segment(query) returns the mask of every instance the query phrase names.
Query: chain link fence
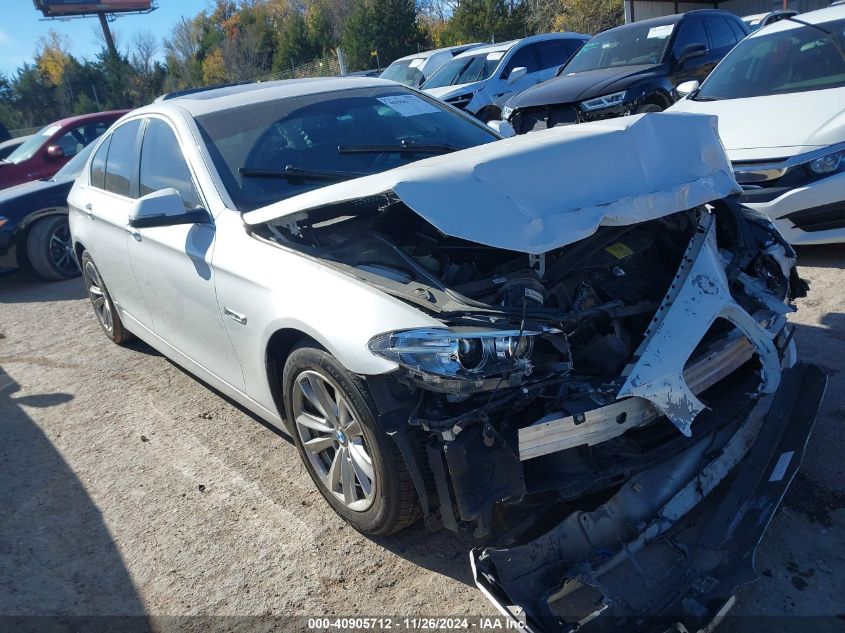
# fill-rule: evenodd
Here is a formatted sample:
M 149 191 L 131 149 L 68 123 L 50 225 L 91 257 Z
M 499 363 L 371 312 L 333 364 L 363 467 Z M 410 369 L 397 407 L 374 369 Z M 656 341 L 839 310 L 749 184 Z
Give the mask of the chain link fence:
M 285 70 L 255 77 L 253 81 L 267 81 L 316 77 L 322 77 L 337 76 L 341 74 L 341 68 L 337 56 L 333 55 L 329 55 L 298 66 L 292 66 L 290 70 Z

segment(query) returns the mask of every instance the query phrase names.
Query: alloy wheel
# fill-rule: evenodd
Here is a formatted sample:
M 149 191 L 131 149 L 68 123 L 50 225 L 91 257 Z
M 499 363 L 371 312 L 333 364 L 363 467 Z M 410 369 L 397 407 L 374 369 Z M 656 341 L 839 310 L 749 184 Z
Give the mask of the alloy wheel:
M 91 261 L 85 261 L 83 272 L 89 296 L 92 302 L 96 316 L 104 329 L 110 334 L 113 332 L 114 324 L 110 301 L 106 290 L 103 285 L 97 269 Z
M 323 485 L 349 509 L 360 512 L 366 511 L 373 503 L 377 484 L 372 459 L 369 453 L 361 424 L 347 398 L 335 382 L 317 371 L 307 370 L 299 374 L 295 381 L 291 403 L 297 432 L 310 462 Z
M 57 226 L 50 236 L 48 246 L 50 259 L 57 269 L 63 274 L 67 276 L 72 276 L 78 273 L 79 269 L 73 251 L 72 244 L 68 222 L 63 222 Z

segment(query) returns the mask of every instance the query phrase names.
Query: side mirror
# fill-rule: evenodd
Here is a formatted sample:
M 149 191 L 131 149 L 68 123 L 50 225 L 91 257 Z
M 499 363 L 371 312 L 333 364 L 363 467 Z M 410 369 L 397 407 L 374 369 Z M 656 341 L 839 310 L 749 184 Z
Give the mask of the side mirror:
M 707 53 L 707 48 L 705 44 L 699 43 L 692 43 L 685 46 L 677 60 L 678 65 L 681 65 L 691 59 L 703 56 Z
M 507 80 L 508 84 L 511 84 L 515 82 L 526 75 L 528 71 L 526 67 L 515 67 L 510 73 Z
M 52 145 L 47 147 L 46 152 L 46 157 L 49 159 L 57 160 L 65 157 L 65 153 L 61 146 L 56 145 Z
M 492 120 L 487 123 L 487 125 L 501 136 L 505 138 L 515 137 L 516 133 L 512 125 L 508 121 L 500 120 Z
M 129 211 L 128 224 L 134 228 L 147 228 L 202 223 L 209 223 L 209 217 L 207 211 L 201 208 L 187 211 L 180 195 L 176 189 L 169 188 L 151 193 L 134 201 Z
M 682 98 L 687 96 L 699 89 L 700 85 L 700 81 L 694 80 L 692 81 L 688 81 L 680 84 L 676 87 L 676 91 L 679 97 Z

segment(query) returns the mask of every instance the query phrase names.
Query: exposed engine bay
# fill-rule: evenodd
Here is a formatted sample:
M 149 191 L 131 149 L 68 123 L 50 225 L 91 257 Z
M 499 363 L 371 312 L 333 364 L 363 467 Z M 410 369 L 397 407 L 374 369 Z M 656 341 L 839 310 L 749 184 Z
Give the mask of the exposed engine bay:
M 477 585 L 505 612 L 537 630 L 576 630 L 608 610 L 621 620 L 666 605 L 622 603 L 609 579 L 635 551 L 655 545 L 675 530 L 686 546 L 656 555 L 660 565 L 682 566 L 703 536 L 680 529 L 678 519 L 700 510 L 706 496 L 735 472 L 769 417 L 773 400 L 792 397 L 786 408 L 812 421 L 825 378 L 796 370 L 792 332 L 785 319 L 791 299 L 807 292 L 794 267 L 795 254 L 766 219 L 728 199 L 639 223 L 601 227 L 588 237 L 541 255 L 510 251 L 445 235 L 390 193 L 286 217 L 254 228 L 256 236 L 320 260 L 440 319 L 445 327 L 384 333 L 370 341 L 370 352 L 397 363 L 397 372 L 367 378 L 387 430 L 391 433 L 409 467 L 428 524 L 474 535 L 484 545 L 471 553 Z M 737 585 L 726 580 L 707 604 L 671 603 L 677 621 L 705 622 L 723 607 Z M 635 562 L 620 585 L 642 583 L 643 570 Z M 702 573 L 714 575 L 725 559 L 717 557 Z M 706 485 L 696 481 L 708 466 L 715 472 Z M 798 394 L 809 393 L 803 406 Z

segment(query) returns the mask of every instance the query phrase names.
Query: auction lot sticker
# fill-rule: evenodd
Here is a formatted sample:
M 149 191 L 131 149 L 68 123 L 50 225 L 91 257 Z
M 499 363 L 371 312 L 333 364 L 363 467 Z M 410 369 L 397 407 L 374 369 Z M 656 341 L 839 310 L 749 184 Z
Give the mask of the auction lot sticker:
M 439 110 L 434 106 L 414 95 L 394 95 L 392 96 L 380 97 L 376 99 L 405 117 L 408 117 L 425 114 L 430 114 L 439 112 Z

